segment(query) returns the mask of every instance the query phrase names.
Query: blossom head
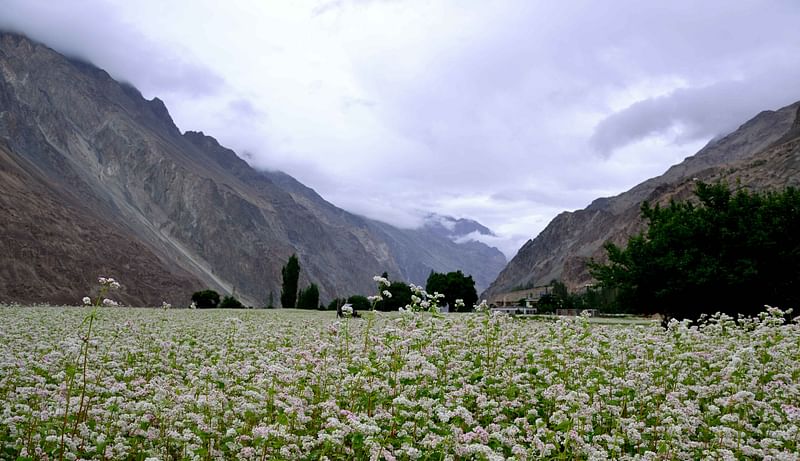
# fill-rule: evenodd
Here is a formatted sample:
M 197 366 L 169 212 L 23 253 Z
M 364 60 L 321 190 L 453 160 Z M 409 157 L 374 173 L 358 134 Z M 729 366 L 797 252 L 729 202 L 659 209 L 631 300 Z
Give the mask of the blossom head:
M 480 304 L 479 304 L 473 307 L 476 312 L 488 312 L 490 309 L 488 304 L 486 300 L 482 300 Z
M 87 296 L 88 297 L 83 297 L 82 301 L 84 305 L 88 305 L 87 306 L 92 304 L 91 299 Z
M 388 287 L 392 284 L 390 282 L 387 278 L 380 276 L 375 276 L 374 275 L 373 280 L 378 283 L 379 287 L 385 286 Z
M 342 314 L 347 317 L 349 317 L 353 315 L 353 308 L 351 304 L 344 304 L 341 308 Z

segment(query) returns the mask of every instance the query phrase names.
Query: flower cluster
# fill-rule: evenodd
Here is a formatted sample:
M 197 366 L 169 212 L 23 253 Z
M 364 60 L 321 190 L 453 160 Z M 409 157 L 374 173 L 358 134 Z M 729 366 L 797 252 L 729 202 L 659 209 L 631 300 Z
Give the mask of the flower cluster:
M 97 301 L 93 303 L 92 299 L 88 296 L 82 297 L 82 304 L 85 306 L 93 306 L 118 307 L 119 303 L 109 298 L 104 297 L 111 289 L 115 290 L 121 287 L 120 283 L 113 278 L 103 277 L 98 277 L 99 293 L 96 299 Z
M 735 320 L 718 314 L 699 325 L 675 321 L 665 330 L 653 323 L 607 325 L 585 317 L 547 322 L 470 314 L 421 318 L 390 314 L 378 317 L 369 331 L 366 322 L 333 322 L 323 313 L 273 310 L 232 312 L 199 309 L 196 313 L 119 308 L 94 319 L 93 335 L 82 336 L 82 309 L 0 307 L 0 332 L 5 352 L 0 358 L 0 448 L 3 459 L 210 459 L 275 460 L 560 459 L 797 459 L 800 434 L 800 325 L 784 322 L 785 313 L 773 310 L 759 318 Z M 340 340 L 347 324 L 353 339 L 369 332 L 369 346 Z M 427 320 L 436 326 L 434 335 L 425 327 Z
M 400 309 L 400 311 L 405 313 L 418 312 L 430 312 L 435 314 L 439 314 L 439 300 L 444 298 L 446 296 L 437 292 L 430 294 L 421 286 L 409 284 L 412 294 L 411 299 L 411 303 Z
M 102 286 L 107 287 L 113 289 L 119 289 L 121 285 L 113 278 L 99 277 L 98 279 L 98 283 Z

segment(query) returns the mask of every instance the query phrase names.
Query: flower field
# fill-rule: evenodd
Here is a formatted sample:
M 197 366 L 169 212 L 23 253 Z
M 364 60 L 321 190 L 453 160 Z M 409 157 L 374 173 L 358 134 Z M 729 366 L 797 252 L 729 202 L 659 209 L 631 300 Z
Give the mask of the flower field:
M 783 323 L 783 314 L 775 310 L 759 319 L 737 323 L 719 318 L 700 328 L 674 322 L 667 331 L 658 326 L 593 324 L 583 317 L 549 322 L 479 314 L 434 316 L 418 313 L 378 315 L 373 319 L 336 319 L 332 313 L 285 311 L 221 311 L 108 308 L 38 308 L 0 307 L 0 425 L 1 459 L 131 459 L 246 459 L 387 459 L 462 460 L 485 459 L 798 459 L 800 440 L 800 326 Z

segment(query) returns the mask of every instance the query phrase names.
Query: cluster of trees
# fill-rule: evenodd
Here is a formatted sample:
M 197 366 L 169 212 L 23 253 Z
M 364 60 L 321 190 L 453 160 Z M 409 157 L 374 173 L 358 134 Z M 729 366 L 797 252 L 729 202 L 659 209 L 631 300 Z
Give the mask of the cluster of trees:
M 336 310 L 346 303 L 352 305 L 355 311 L 363 311 L 372 309 L 372 305 L 367 297 L 359 295 L 333 299 L 327 306 L 320 303 L 320 294 L 318 286 L 312 282 L 305 288 L 299 289 L 300 266 L 298 258 L 294 253 L 282 268 L 282 285 L 280 297 L 281 307 L 290 309 L 294 308 L 303 309 Z M 474 281 L 471 276 L 465 276 L 460 270 L 444 274 L 431 271 L 424 289 L 431 294 L 437 292 L 443 294 L 444 298 L 440 305 L 447 305 L 451 311 L 470 311 L 477 301 L 477 294 Z M 412 290 L 406 282 L 391 281 L 389 286 L 382 289 L 390 294 L 384 296 L 375 305 L 375 309 L 381 311 L 395 311 L 412 303 Z M 220 295 L 211 289 L 194 293 L 192 300 L 198 308 L 244 308 L 242 304 L 232 296 L 227 296 L 220 301 Z M 272 308 L 272 294 L 267 305 Z M 388 279 L 388 274 L 384 272 L 383 277 Z M 464 305 L 455 303 L 460 299 Z
M 431 271 L 426 283 L 426 291 L 430 294 L 437 292 L 444 295 L 442 305 L 447 305 L 450 312 L 462 312 L 471 311 L 477 302 L 478 296 L 472 276 L 466 276 L 459 270 L 445 274 L 438 273 Z M 457 305 L 456 300 L 462 300 L 462 305 Z
M 763 310 L 765 304 L 797 309 L 800 304 L 800 192 L 792 187 L 777 192 L 755 193 L 742 189 L 731 191 L 726 185 L 698 183 L 695 193 L 696 201 L 679 202 L 673 201 L 666 207 L 644 203 L 640 211 L 649 226 L 646 231 L 629 239 L 625 249 L 608 242 L 605 246 L 609 262 L 605 264 L 591 263 L 590 270 L 602 288 L 615 295 L 614 302 L 619 309 L 633 312 L 660 313 L 667 318 L 697 318 L 702 314 L 721 312 L 734 316 L 738 314 L 754 315 Z
M 243 304 L 233 296 L 226 296 L 220 300 L 220 296 L 218 292 L 210 289 L 196 292 L 192 295 L 191 299 L 197 309 L 213 308 L 238 309 L 246 308 Z
M 294 253 L 289 259 L 282 269 L 282 286 L 280 299 L 281 307 L 291 309 L 295 308 L 302 309 L 320 309 L 319 287 L 313 283 L 306 287 L 298 290 L 299 284 L 300 267 L 299 260 Z
M 548 292 L 539 299 L 536 305 L 539 313 L 553 313 L 558 309 L 596 309 L 600 312 L 605 313 L 626 313 L 616 304 L 615 290 L 600 286 L 586 286 L 584 290 L 577 293 L 569 291 L 567 286 L 562 282 L 558 280 L 552 280 L 548 286 Z M 526 300 L 522 299 L 519 304 L 524 306 Z

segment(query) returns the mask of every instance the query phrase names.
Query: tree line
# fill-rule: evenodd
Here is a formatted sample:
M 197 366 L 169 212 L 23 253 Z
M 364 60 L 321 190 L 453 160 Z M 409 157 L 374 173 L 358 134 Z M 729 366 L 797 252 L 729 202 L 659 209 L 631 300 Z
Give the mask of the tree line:
M 373 304 L 366 295 L 356 294 L 345 297 L 338 297 L 325 304 L 321 303 L 319 288 L 314 282 L 303 288 L 298 288 L 301 269 L 299 258 L 293 253 L 281 270 L 281 280 L 280 307 L 290 309 L 336 310 L 345 304 L 350 304 L 356 312 L 374 309 L 380 311 L 396 311 L 412 303 L 412 291 L 410 286 L 402 281 L 391 281 L 389 285 L 381 289 L 387 294 Z M 437 292 L 444 295 L 443 305 L 448 306 L 451 311 L 469 311 L 477 301 L 477 294 L 473 278 L 458 271 L 446 273 L 431 272 L 427 280 L 425 290 L 429 293 Z M 232 296 L 227 296 L 221 301 L 218 293 L 212 290 L 204 290 L 193 294 L 192 300 L 198 308 L 243 308 L 242 304 Z M 274 309 L 272 293 L 270 294 L 266 307 Z M 384 272 L 383 277 L 388 279 L 388 274 Z

